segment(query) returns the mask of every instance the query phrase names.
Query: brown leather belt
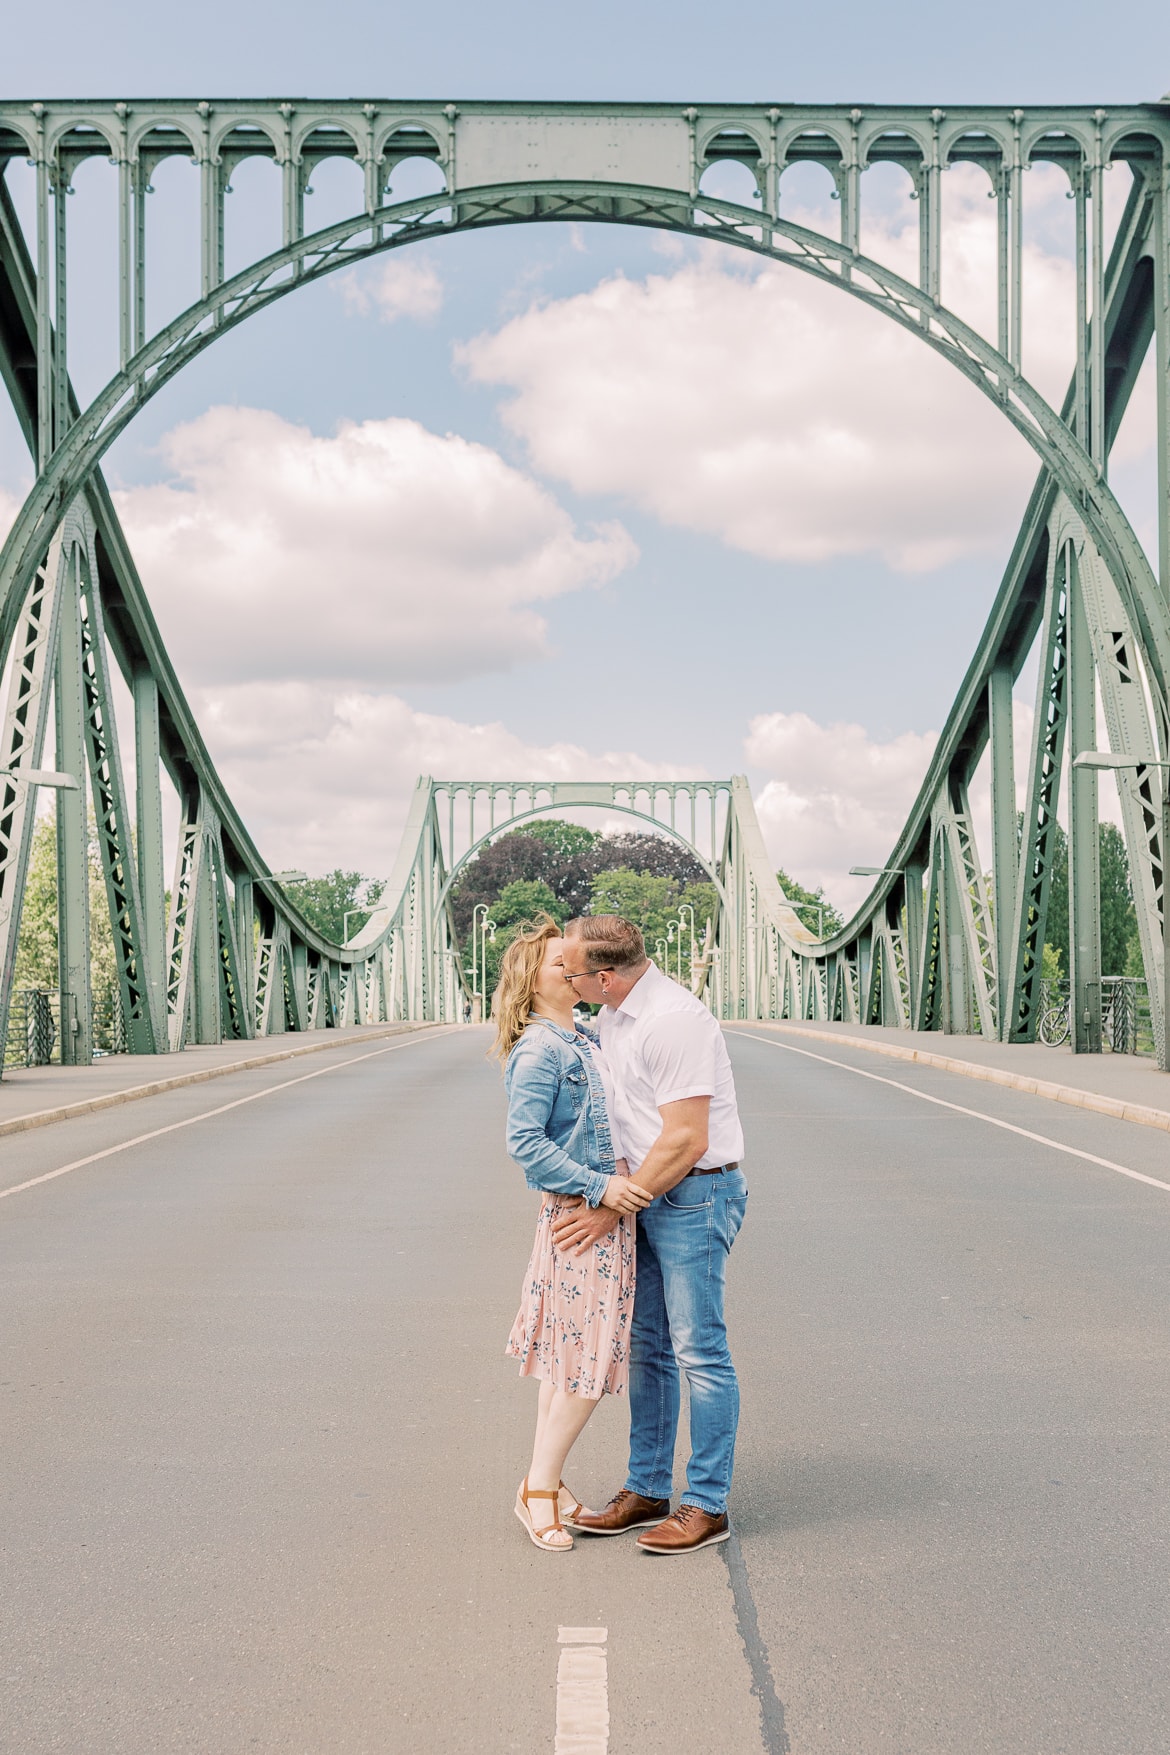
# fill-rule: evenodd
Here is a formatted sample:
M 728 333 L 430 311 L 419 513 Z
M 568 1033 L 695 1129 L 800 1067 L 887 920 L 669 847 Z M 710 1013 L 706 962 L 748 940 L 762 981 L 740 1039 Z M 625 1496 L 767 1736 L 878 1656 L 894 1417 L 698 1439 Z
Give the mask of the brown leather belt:
M 725 1165 L 712 1167 L 696 1167 L 687 1172 L 688 1176 L 721 1174 L 738 1170 L 740 1166 L 738 1161 L 734 1161 Z

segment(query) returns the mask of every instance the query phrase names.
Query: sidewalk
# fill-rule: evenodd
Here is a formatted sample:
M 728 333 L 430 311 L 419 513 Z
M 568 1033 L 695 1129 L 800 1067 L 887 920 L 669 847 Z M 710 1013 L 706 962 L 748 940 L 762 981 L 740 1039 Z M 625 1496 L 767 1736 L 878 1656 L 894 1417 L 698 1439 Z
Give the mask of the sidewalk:
M 729 1025 L 731 1029 L 782 1034 L 816 1043 L 860 1048 L 888 1058 L 931 1066 L 1170 1132 L 1170 1074 L 1162 1072 L 1151 1058 L 1126 1055 L 1074 1055 L 1069 1047 L 1052 1048 L 1039 1044 L 1006 1044 L 977 1037 L 838 1023 L 743 1022 Z
M 286 1033 L 240 1042 L 190 1046 L 176 1055 L 110 1055 L 87 1067 L 59 1066 L 8 1069 L 0 1083 L 0 1137 L 235 1072 L 342 1047 L 439 1026 L 404 1023 L 382 1023 L 322 1031 Z

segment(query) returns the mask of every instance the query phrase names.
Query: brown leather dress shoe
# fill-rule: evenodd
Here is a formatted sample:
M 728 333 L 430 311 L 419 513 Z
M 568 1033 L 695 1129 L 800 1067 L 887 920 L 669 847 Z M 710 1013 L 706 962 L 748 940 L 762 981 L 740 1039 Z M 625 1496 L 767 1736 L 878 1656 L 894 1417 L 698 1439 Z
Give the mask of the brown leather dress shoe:
M 713 1515 L 685 1502 L 678 1510 L 655 1528 L 648 1530 L 638 1538 L 638 1547 L 650 1553 L 672 1555 L 692 1552 L 704 1547 L 728 1540 L 731 1532 L 727 1514 Z
M 582 1509 L 563 1520 L 574 1529 L 593 1534 L 605 1536 L 619 1534 L 632 1529 L 657 1524 L 669 1511 L 670 1501 L 666 1499 L 651 1499 L 622 1488 L 601 1512 L 595 1513 Z

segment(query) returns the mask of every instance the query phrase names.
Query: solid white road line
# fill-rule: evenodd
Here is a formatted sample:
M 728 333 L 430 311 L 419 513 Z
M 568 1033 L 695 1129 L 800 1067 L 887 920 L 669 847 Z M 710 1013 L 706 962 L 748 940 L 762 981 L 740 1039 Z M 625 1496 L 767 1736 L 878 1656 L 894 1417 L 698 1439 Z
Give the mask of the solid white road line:
M 1139 1182 L 1170 1192 L 1170 1182 L 1163 1181 L 972 1108 L 965 1107 L 919 1090 L 900 1082 L 830 1058 L 743 1030 L 730 1030 L 730 1034 L 748 1037 L 771 1047 L 818 1061 L 873 1081 L 882 1083 L 924 1101 L 982 1121 Z
M 436 1031 L 340 1061 L 174 1123 L 139 1135 L 11 1187 L 0 1191 L 1 1200 L 77 1170 L 143 1143 L 224 1113 L 353 1064 L 445 1035 L 459 1026 L 452 1026 L 447 1030 Z
M 609 1717 L 606 1649 L 607 1628 L 563 1627 L 558 1628 L 558 1642 L 562 1648 L 558 1664 L 555 1755 L 607 1755 L 609 1744 Z

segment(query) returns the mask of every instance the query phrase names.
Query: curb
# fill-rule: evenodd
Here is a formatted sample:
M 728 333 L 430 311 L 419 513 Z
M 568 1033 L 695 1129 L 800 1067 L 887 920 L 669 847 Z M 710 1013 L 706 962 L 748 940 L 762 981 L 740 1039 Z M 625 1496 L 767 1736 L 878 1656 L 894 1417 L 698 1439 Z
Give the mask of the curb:
M 1170 1112 L 1049 1081 L 1032 1078 L 1000 1069 L 887 1042 L 866 1041 L 852 1036 L 768 1021 L 751 1027 L 860 1049 L 895 1059 L 933 1067 L 966 1077 L 1002 1086 L 1140 1125 L 1170 1132 Z
M 27 1113 L 0 1122 L 0 1137 L 45 1126 L 190 1085 L 209 1081 L 241 1071 L 259 1068 L 315 1053 L 434 1027 L 429 1025 L 399 1024 L 393 1026 L 371 1029 L 369 1034 L 301 1045 L 280 1051 L 179 1074 L 45 1110 Z

